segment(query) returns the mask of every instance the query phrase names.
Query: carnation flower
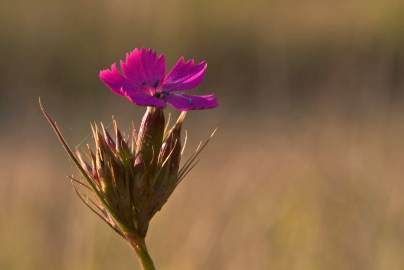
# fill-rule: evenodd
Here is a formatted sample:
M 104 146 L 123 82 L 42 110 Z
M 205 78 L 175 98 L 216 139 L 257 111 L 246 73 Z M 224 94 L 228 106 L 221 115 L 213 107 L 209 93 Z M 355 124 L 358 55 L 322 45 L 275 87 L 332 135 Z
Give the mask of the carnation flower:
M 214 108 L 218 106 L 216 97 L 212 94 L 200 96 L 186 94 L 177 91 L 194 89 L 202 82 L 207 66 L 206 62 L 195 63 L 193 59 L 186 61 L 181 57 L 174 66 L 170 72 L 166 75 L 165 57 L 162 53 L 159 57 L 153 50 L 144 48 L 140 49 L 135 48 L 132 52 L 127 54 L 125 61 L 121 60 L 120 64 L 122 72 L 117 68 L 116 64 L 112 64 L 111 68 L 100 71 L 99 78 L 115 93 L 125 97 L 135 104 L 142 106 L 150 106 L 158 108 L 164 108 L 168 102 L 177 110 L 182 111 L 205 109 Z

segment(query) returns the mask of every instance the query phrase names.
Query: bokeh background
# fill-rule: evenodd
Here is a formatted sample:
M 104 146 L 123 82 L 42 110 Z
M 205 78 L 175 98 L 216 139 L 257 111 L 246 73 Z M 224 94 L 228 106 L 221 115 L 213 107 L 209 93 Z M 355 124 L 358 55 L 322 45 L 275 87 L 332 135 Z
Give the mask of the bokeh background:
M 126 52 L 136 47 L 150 47 L 166 54 L 170 66 L 182 55 L 207 60 L 209 67 L 205 80 L 198 93 L 215 92 L 220 99 L 220 109 L 189 113 L 186 124 L 190 149 L 217 127 L 218 133 L 203 155 L 200 163 L 176 191 L 168 203 L 152 222 L 148 237 L 149 247 L 159 269 L 272 269 L 277 270 L 332 269 L 404 269 L 404 4 L 402 0 L 347 0 L 337 1 L 315 0 L 298 1 L 288 0 L 223 0 L 213 1 L 191 0 L 117 0 L 113 1 L 77 0 L 1 0 L 0 5 L 0 194 L 0 270 L 57 269 L 139 269 L 135 257 L 128 246 L 79 202 L 65 176 L 76 171 L 40 114 L 37 102 L 39 95 L 73 146 L 89 142 L 90 121 L 104 121 L 108 127 L 114 114 L 121 126 L 129 126 L 132 120 L 139 123 L 143 110 L 112 94 L 98 79 L 98 71 L 123 57 Z

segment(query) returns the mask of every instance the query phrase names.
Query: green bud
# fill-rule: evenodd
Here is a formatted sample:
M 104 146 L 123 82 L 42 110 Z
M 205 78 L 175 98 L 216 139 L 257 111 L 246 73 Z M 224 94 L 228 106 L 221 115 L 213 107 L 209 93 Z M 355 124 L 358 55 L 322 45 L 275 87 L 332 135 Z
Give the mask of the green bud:
M 115 133 L 116 140 L 115 145 L 115 150 L 118 155 L 119 155 L 120 159 L 124 161 L 130 159 L 128 158 L 132 155 L 131 154 L 129 147 L 127 143 L 124 139 L 122 135 L 122 134 L 118 128 L 117 124 L 115 120 L 113 120 L 113 122 Z
M 181 153 L 182 149 L 181 142 L 181 133 L 182 125 L 186 115 L 186 113 L 182 113 L 179 117 L 174 127 L 166 135 L 159 154 L 158 161 L 158 173 L 154 180 L 153 187 L 154 191 L 153 196 L 153 206 L 151 210 L 151 216 L 161 209 L 178 184 L 178 174 L 181 158 Z
M 165 120 L 163 110 L 152 107 L 148 107 L 141 124 L 136 142 L 137 143 L 136 152 L 136 157 L 135 166 L 139 166 L 144 169 L 154 170 L 160 150 L 162 143 L 164 132 L 165 124 Z
M 163 143 L 159 156 L 159 162 L 163 166 L 167 166 L 169 171 L 169 175 L 176 177 L 178 172 L 181 158 L 181 130 L 184 119 L 186 114 L 182 113 L 178 119 L 174 127 L 170 130 Z

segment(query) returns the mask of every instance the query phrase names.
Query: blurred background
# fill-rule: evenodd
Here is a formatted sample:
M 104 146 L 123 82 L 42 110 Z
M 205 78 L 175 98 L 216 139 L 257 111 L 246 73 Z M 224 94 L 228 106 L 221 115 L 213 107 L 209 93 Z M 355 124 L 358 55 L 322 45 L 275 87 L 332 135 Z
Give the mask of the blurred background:
M 169 67 L 182 55 L 207 60 L 209 67 L 205 80 L 197 93 L 215 92 L 219 97 L 220 107 L 215 110 L 191 112 L 185 124 L 189 135 L 189 150 L 218 126 L 219 132 L 202 156 L 202 160 L 176 191 L 162 211 L 153 219 L 148 237 L 149 248 L 158 269 L 272 269 L 276 270 L 313 269 L 404 269 L 404 106 L 404 4 L 402 0 L 367 1 L 221 0 L 216 1 L 186 0 L 147 1 L 127 0 L 103 1 L 87 0 L 55 1 L 1 0 L 0 5 L 0 131 L 0 270 L 34 269 L 139 269 L 135 257 L 126 244 L 82 205 L 65 177 L 77 171 L 68 159 L 39 111 L 37 99 L 40 95 L 51 115 L 57 120 L 71 146 L 89 143 L 90 121 L 103 121 L 109 127 L 113 114 L 122 128 L 139 122 L 144 109 L 132 106 L 129 102 L 112 94 L 98 79 L 98 71 L 121 59 L 125 53 L 136 47 L 149 47 L 166 54 Z

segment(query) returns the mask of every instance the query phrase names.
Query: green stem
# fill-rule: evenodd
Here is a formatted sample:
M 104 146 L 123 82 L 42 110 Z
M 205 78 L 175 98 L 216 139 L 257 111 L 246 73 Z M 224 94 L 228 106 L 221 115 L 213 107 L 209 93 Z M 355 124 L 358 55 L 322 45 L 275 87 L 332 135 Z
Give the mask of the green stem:
M 151 257 L 149 253 L 148 252 L 145 241 L 142 237 L 141 239 L 131 240 L 130 241 L 130 245 L 132 246 L 136 253 L 143 270 L 154 270 L 157 268 L 155 268 Z

